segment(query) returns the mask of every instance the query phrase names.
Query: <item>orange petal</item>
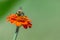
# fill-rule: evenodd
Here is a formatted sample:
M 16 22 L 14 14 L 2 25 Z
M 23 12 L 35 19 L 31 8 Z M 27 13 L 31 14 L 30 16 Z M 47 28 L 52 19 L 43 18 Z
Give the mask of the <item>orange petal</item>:
M 20 22 L 16 22 L 16 26 L 21 26 L 22 24 Z

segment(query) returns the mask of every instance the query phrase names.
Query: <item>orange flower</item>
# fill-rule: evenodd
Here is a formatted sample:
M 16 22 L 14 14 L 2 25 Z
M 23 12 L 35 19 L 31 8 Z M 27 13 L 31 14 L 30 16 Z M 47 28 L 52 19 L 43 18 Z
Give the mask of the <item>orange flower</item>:
M 14 24 L 18 27 L 23 26 L 26 30 L 29 26 L 30 29 L 32 25 L 31 23 L 31 19 L 30 21 L 27 16 L 17 16 L 17 14 L 11 14 L 11 15 L 7 17 L 7 21 L 9 21 L 13 24 Z

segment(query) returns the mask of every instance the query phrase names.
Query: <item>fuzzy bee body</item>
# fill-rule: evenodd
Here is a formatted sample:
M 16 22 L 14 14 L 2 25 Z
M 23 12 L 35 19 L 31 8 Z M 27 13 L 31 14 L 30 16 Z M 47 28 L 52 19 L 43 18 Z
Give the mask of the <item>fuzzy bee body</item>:
M 19 10 L 15 13 L 19 16 L 24 16 L 24 14 L 21 9 Z

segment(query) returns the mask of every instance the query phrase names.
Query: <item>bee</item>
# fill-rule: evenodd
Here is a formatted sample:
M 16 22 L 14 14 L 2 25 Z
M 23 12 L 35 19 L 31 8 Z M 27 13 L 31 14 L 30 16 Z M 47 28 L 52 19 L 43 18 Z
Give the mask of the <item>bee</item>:
M 23 11 L 22 12 L 22 8 L 21 8 L 15 13 L 19 16 L 24 16 L 25 15 Z

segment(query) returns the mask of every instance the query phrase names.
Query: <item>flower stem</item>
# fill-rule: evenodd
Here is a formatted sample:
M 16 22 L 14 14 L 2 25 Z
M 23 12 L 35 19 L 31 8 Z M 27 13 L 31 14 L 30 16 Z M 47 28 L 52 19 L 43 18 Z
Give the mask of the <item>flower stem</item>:
M 13 40 L 16 40 L 18 35 L 19 29 L 19 27 L 16 27 L 16 31 L 13 37 Z

